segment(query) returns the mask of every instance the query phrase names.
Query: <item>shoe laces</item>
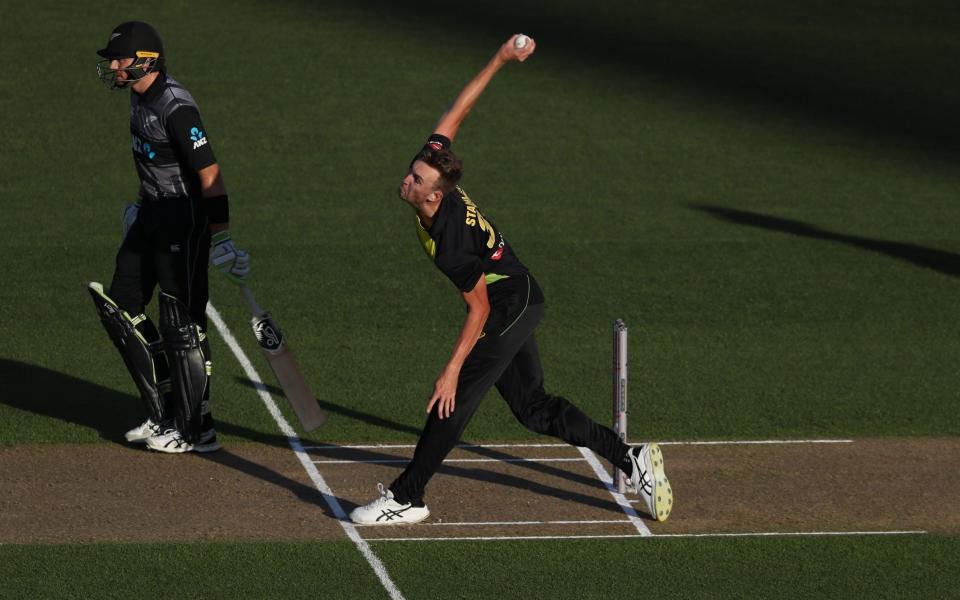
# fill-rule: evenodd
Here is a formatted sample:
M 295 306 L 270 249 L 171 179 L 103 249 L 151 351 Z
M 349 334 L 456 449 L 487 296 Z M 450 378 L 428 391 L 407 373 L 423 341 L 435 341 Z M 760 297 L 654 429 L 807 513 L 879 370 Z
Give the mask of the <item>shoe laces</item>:
M 165 419 L 159 422 L 151 422 L 150 427 L 151 431 L 156 435 L 165 435 L 175 430 L 175 425 L 173 419 Z
M 642 491 L 649 495 L 653 493 L 653 480 L 649 473 L 645 468 L 645 464 L 643 460 L 643 454 L 641 450 L 634 458 L 635 467 L 638 471 L 639 475 L 638 489 L 634 490 L 638 493 Z
M 651 479 L 647 475 L 646 471 L 641 471 L 641 475 L 640 479 L 639 484 L 643 492 L 650 496 L 653 492 L 653 485 Z M 637 490 L 639 494 L 640 490 Z
M 384 487 L 383 484 L 378 482 L 377 486 L 380 497 L 374 500 L 372 503 L 374 506 L 378 507 L 382 506 L 392 499 L 388 496 L 389 490 Z
M 166 436 L 170 436 L 172 442 L 179 446 L 185 445 L 186 443 L 185 439 L 180 431 L 174 428 L 166 428 L 162 435 Z

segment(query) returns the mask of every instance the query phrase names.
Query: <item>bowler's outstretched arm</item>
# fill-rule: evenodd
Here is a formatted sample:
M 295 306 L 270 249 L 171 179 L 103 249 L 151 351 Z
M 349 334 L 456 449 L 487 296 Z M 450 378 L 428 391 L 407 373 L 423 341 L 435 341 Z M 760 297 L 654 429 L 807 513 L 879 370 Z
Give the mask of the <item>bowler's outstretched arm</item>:
M 513 61 L 523 62 L 534 52 L 536 44 L 530 37 L 523 48 L 517 48 L 515 42 L 520 33 L 513 36 L 504 43 L 486 65 L 463 89 L 447 111 L 443 114 L 433 132 L 453 140 L 461 124 L 493 77 L 506 63 Z

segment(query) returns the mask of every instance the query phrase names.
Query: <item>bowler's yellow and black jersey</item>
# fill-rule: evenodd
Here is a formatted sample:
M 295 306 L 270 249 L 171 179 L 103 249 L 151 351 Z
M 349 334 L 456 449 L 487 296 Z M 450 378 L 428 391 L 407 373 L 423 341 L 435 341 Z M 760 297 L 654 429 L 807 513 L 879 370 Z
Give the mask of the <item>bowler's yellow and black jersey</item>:
M 463 292 L 472 291 L 482 274 L 488 286 L 488 296 L 491 307 L 509 296 L 519 296 L 523 304 L 538 304 L 543 302 L 542 293 L 526 267 L 519 260 L 501 232 L 490 219 L 484 216 L 476 205 L 462 188 L 458 187 L 445 195 L 430 227 L 424 228 L 418 217 L 416 222 L 418 235 L 425 251 L 439 269 Z M 426 143 L 435 149 L 450 148 L 451 142 L 444 136 L 433 134 Z

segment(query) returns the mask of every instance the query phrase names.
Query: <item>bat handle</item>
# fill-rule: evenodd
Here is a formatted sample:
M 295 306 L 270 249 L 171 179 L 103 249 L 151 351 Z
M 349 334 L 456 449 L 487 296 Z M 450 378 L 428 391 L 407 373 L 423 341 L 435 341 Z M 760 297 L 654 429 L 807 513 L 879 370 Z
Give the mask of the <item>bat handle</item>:
M 241 285 L 241 291 L 251 313 L 255 316 L 260 316 L 264 314 L 262 310 L 256 301 L 252 291 L 247 285 Z

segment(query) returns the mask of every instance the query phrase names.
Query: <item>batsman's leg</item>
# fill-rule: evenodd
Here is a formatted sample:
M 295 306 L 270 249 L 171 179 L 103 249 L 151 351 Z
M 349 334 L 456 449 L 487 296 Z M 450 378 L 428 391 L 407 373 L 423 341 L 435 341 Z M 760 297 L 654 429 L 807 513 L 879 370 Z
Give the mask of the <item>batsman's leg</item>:
M 208 258 L 209 232 L 201 199 L 165 202 L 162 209 L 164 218 L 152 239 L 152 267 L 161 291 L 159 295 L 160 330 L 171 375 L 175 428 L 147 441 L 149 448 L 166 452 L 207 452 L 219 449 L 210 409 L 210 375 L 212 364 L 210 348 L 206 336 L 206 318 L 205 311 L 208 295 L 206 268 Z
M 170 370 L 174 408 L 175 429 L 170 429 L 162 435 L 152 437 L 146 442 L 151 449 L 174 453 L 193 451 L 206 452 L 220 449 L 213 428 L 205 429 L 204 425 L 210 422 L 209 387 L 211 364 L 209 360 L 209 346 L 206 336 L 192 319 L 188 308 L 174 296 L 161 291 L 159 298 L 160 324 L 164 350 Z
M 149 219 L 138 219 L 126 234 L 116 256 L 114 274 L 108 291 L 100 283 L 91 283 L 88 287 L 99 315 L 111 339 L 119 350 L 146 407 L 147 418 L 145 422 L 127 432 L 125 436 L 128 441 L 141 443 L 162 429 L 161 423 L 172 415 L 168 369 L 156 327 L 144 314 L 145 304 L 152 294 L 157 279 L 149 255 Z M 146 357 L 147 353 L 152 358 L 152 366 Z
M 117 304 L 104 290 L 102 284 L 92 281 L 87 287 L 101 320 L 111 340 L 120 352 L 122 359 L 133 379 L 143 401 L 148 415 L 148 424 L 156 426 L 166 420 L 169 414 L 169 407 L 166 402 L 164 393 L 170 388 L 165 358 L 160 347 L 159 334 L 150 320 L 143 313 L 132 317 Z M 129 441 L 143 441 L 147 435 Z

